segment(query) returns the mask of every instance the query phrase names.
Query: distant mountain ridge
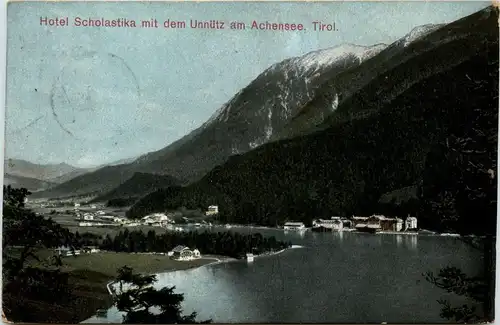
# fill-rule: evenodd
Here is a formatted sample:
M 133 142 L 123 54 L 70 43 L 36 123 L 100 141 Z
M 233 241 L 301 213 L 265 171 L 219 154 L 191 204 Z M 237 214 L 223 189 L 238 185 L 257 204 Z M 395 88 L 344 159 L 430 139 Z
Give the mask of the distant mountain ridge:
M 92 168 L 78 168 L 65 163 L 55 164 L 37 164 L 29 162 L 25 160 L 8 158 L 4 160 L 4 173 L 14 176 L 25 177 L 53 183 L 59 183 L 68 180 L 65 176 L 70 175 L 77 176 L 93 170 Z
M 102 167 L 79 168 L 66 163 L 52 164 L 38 164 L 20 159 L 8 158 L 4 160 L 4 184 L 19 187 L 24 187 L 33 192 L 37 192 L 49 189 L 59 184 L 69 181 L 74 178 L 94 171 Z M 138 157 L 133 157 L 113 162 L 104 166 L 115 166 L 132 162 Z
M 296 122 L 309 114 L 314 115 L 315 125 L 320 123 L 336 109 L 336 103 L 313 112 L 307 110 L 311 101 L 327 82 L 367 61 L 387 48 L 386 44 L 379 44 L 372 46 L 361 46 L 348 44 L 337 47 L 310 52 L 300 57 L 291 58 L 272 65 L 213 114 L 211 118 L 199 128 L 163 149 L 141 156 L 133 162 L 111 168 L 107 167 L 79 177 L 41 194 L 47 196 L 57 196 L 98 191 L 102 193 L 109 191 L 131 177 L 136 172 L 140 172 L 165 175 L 171 175 L 184 183 L 193 181 L 201 177 L 212 168 L 225 162 L 231 155 L 244 153 L 268 142 L 294 136 L 296 132 L 288 132 L 290 123 Z
M 4 177 L 4 185 L 9 185 L 13 187 L 20 188 L 20 187 L 28 189 L 31 192 L 35 192 L 47 189 L 57 184 L 33 178 L 25 177 L 17 175 L 5 174 Z

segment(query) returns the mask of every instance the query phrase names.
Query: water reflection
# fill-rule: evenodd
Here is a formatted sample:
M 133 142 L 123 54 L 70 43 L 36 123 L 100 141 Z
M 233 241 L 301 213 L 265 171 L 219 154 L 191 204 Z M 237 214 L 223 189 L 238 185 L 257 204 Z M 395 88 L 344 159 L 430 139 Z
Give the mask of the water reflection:
M 416 250 L 417 248 L 418 236 L 416 235 L 410 235 L 408 236 L 407 237 L 406 244 L 408 248 L 412 250 Z
M 402 244 L 403 240 L 402 235 L 395 235 L 396 239 L 396 243 L 397 247 L 400 247 Z
M 217 264 L 186 271 L 173 272 L 161 274 L 158 278 L 158 287 L 176 285 L 176 292 L 185 293 L 185 300 L 182 305 L 183 309 L 186 314 L 196 310 L 198 314 L 198 320 L 211 319 L 216 319 L 223 315 L 227 319 L 232 321 L 237 320 L 244 321 L 251 318 L 251 313 L 262 307 L 256 305 L 252 295 L 252 290 L 242 290 L 242 283 L 246 283 L 247 279 L 241 278 L 242 273 L 250 277 L 255 277 L 254 272 L 250 271 L 251 267 L 246 262 L 238 262 Z M 217 303 L 207 303 L 214 299 L 217 296 Z M 242 309 L 249 312 L 241 312 Z
M 340 241 L 341 242 L 343 241 L 344 237 L 344 232 L 340 231 L 336 232 L 334 232 L 334 237 Z
M 293 231 L 288 230 L 284 230 L 284 234 L 287 236 L 292 236 L 297 237 L 304 238 L 305 236 L 306 231 L 302 230 L 291 230 Z
M 288 323 L 379 323 L 383 321 L 390 323 L 403 323 L 412 322 L 435 323 L 442 321 L 439 315 L 440 307 L 435 301 L 441 298 L 442 292 L 425 287 L 420 283 L 423 272 L 446 265 L 456 265 L 465 270 L 475 271 L 480 260 L 480 253 L 455 239 L 443 237 L 400 235 L 379 235 L 355 233 L 304 233 L 292 232 L 285 237 L 283 230 L 262 230 L 263 234 L 289 240 L 295 245 L 301 245 L 305 248 L 292 249 L 277 255 L 255 259 L 252 265 L 242 261 L 209 266 L 187 271 L 172 272 L 158 278 L 163 285 L 176 285 L 176 292 L 183 293 L 186 300 L 182 305 L 185 314 L 196 310 L 199 314 L 199 320 L 211 318 L 218 323 L 267 323 L 271 322 Z M 98 319 L 93 322 L 121 322 L 121 317 L 116 311 L 108 313 L 108 319 Z M 395 285 L 406 290 L 393 290 Z

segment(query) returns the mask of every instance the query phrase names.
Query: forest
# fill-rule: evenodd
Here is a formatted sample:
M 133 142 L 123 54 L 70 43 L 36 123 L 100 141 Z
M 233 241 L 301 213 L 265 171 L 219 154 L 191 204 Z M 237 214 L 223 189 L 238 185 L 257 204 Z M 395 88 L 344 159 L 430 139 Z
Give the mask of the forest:
M 240 258 L 249 252 L 256 254 L 270 253 L 291 247 L 291 243 L 279 241 L 274 237 L 264 237 L 261 233 L 243 234 L 232 232 L 210 232 L 206 231 L 202 232 L 193 231 L 187 232 L 170 232 L 162 234 L 157 234 L 152 229 L 146 233 L 142 231 L 130 231 L 127 229 L 120 232 L 113 238 L 108 235 L 104 238 L 89 233 L 75 234 L 75 239 L 78 246 L 98 246 L 104 250 L 119 252 L 167 252 L 179 245 L 190 247 L 192 249 L 197 248 L 202 254 L 221 255 L 236 258 Z

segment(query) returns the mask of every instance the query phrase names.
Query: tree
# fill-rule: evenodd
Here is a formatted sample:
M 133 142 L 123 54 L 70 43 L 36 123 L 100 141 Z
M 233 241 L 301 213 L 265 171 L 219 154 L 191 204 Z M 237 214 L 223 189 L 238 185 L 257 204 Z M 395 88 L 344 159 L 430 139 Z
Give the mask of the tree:
M 182 314 L 181 304 L 184 298 L 182 294 L 174 293 L 175 287 L 166 287 L 159 290 L 152 287 L 157 280 L 155 275 L 146 275 L 134 274 L 132 268 L 125 266 L 118 270 L 118 276 L 116 280 L 119 285 L 119 290 L 116 296 L 115 300 L 118 310 L 126 313 L 123 318 L 123 324 L 190 324 L 196 323 L 196 312 L 186 316 Z M 211 323 L 211 320 L 207 320 L 200 323 Z M 152 311 L 153 307 L 157 312 Z
M 3 309 L 8 319 L 14 321 L 24 322 L 43 321 L 50 312 L 41 307 L 39 303 L 53 304 L 67 299 L 70 293 L 67 274 L 61 273 L 58 267 L 62 265 L 60 258 L 56 254 L 43 258 L 39 254 L 44 249 L 56 247 L 62 245 L 72 245 L 73 237 L 69 231 L 50 219 L 40 216 L 25 208 L 25 198 L 31 193 L 23 188 L 3 187 L 3 244 L 2 248 L 3 262 L 2 274 L 3 278 Z M 39 311 L 47 313 L 43 316 Z
M 431 271 L 426 274 L 426 279 L 440 288 L 447 291 L 448 293 L 452 293 L 470 298 L 477 303 L 485 305 L 485 302 L 489 299 L 488 295 L 491 294 L 487 286 L 487 282 L 484 277 L 469 277 L 459 269 L 455 267 L 447 267 L 440 270 L 436 277 Z M 472 306 L 464 305 L 456 307 L 452 307 L 449 301 L 445 300 L 438 300 L 438 304 L 442 305 L 441 313 L 441 317 L 458 322 L 470 323 L 483 321 L 491 316 L 487 314 L 483 316 L 476 306 Z M 486 309 L 484 312 L 488 312 Z
M 497 174 L 498 118 L 498 53 L 490 63 L 489 78 L 475 80 L 467 75 L 464 77 L 474 90 L 483 91 L 485 96 L 492 99 L 491 106 L 479 107 L 474 103 L 452 134 L 429 154 L 427 158 L 422 192 L 425 214 L 438 223 L 441 229 L 456 232 L 462 235 L 475 235 L 475 238 L 465 238 L 466 241 L 484 253 L 483 275 L 479 277 L 469 277 L 458 268 L 448 267 L 439 271 L 436 277 L 431 271 L 425 274 L 427 280 L 442 289 L 471 299 L 481 305 L 481 310 L 475 306 L 465 305 L 453 308 L 448 301 L 443 300 L 437 301 L 442 305 L 441 316 L 459 322 L 492 321 L 494 317 L 493 303 L 495 266 L 494 252 L 497 210 Z

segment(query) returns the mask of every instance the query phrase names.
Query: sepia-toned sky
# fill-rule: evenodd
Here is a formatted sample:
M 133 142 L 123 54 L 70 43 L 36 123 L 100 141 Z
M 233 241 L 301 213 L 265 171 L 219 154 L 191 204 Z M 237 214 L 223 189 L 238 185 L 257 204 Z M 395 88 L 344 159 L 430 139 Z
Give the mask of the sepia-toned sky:
M 450 22 L 489 6 L 488 2 L 409 2 L 257 3 L 196 3 L 182 2 L 170 3 L 40 2 L 10 3 L 8 7 L 7 58 L 6 157 L 23 159 L 36 163 L 67 163 L 79 166 L 94 166 L 160 149 L 180 138 L 206 121 L 216 110 L 269 66 L 286 58 L 302 55 L 310 51 L 351 43 L 361 45 L 393 42 L 419 25 Z M 164 20 L 184 20 L 189 25 L 189 19 L 239 21 L 249 24 L 254 20 L 305 24 L 306 31 L 293 32 L 216 30 L 148 28 L 88 28 L 71 26 L 75 17 L 88 18 L 125 18 L 139 21 L 155 18 L 162 24 Z M 70 27 L 40 26 L 40 17 L 69 17 Z M 337 32 L 313 32 L 311 23 L 316 20 L 336 22 Z

